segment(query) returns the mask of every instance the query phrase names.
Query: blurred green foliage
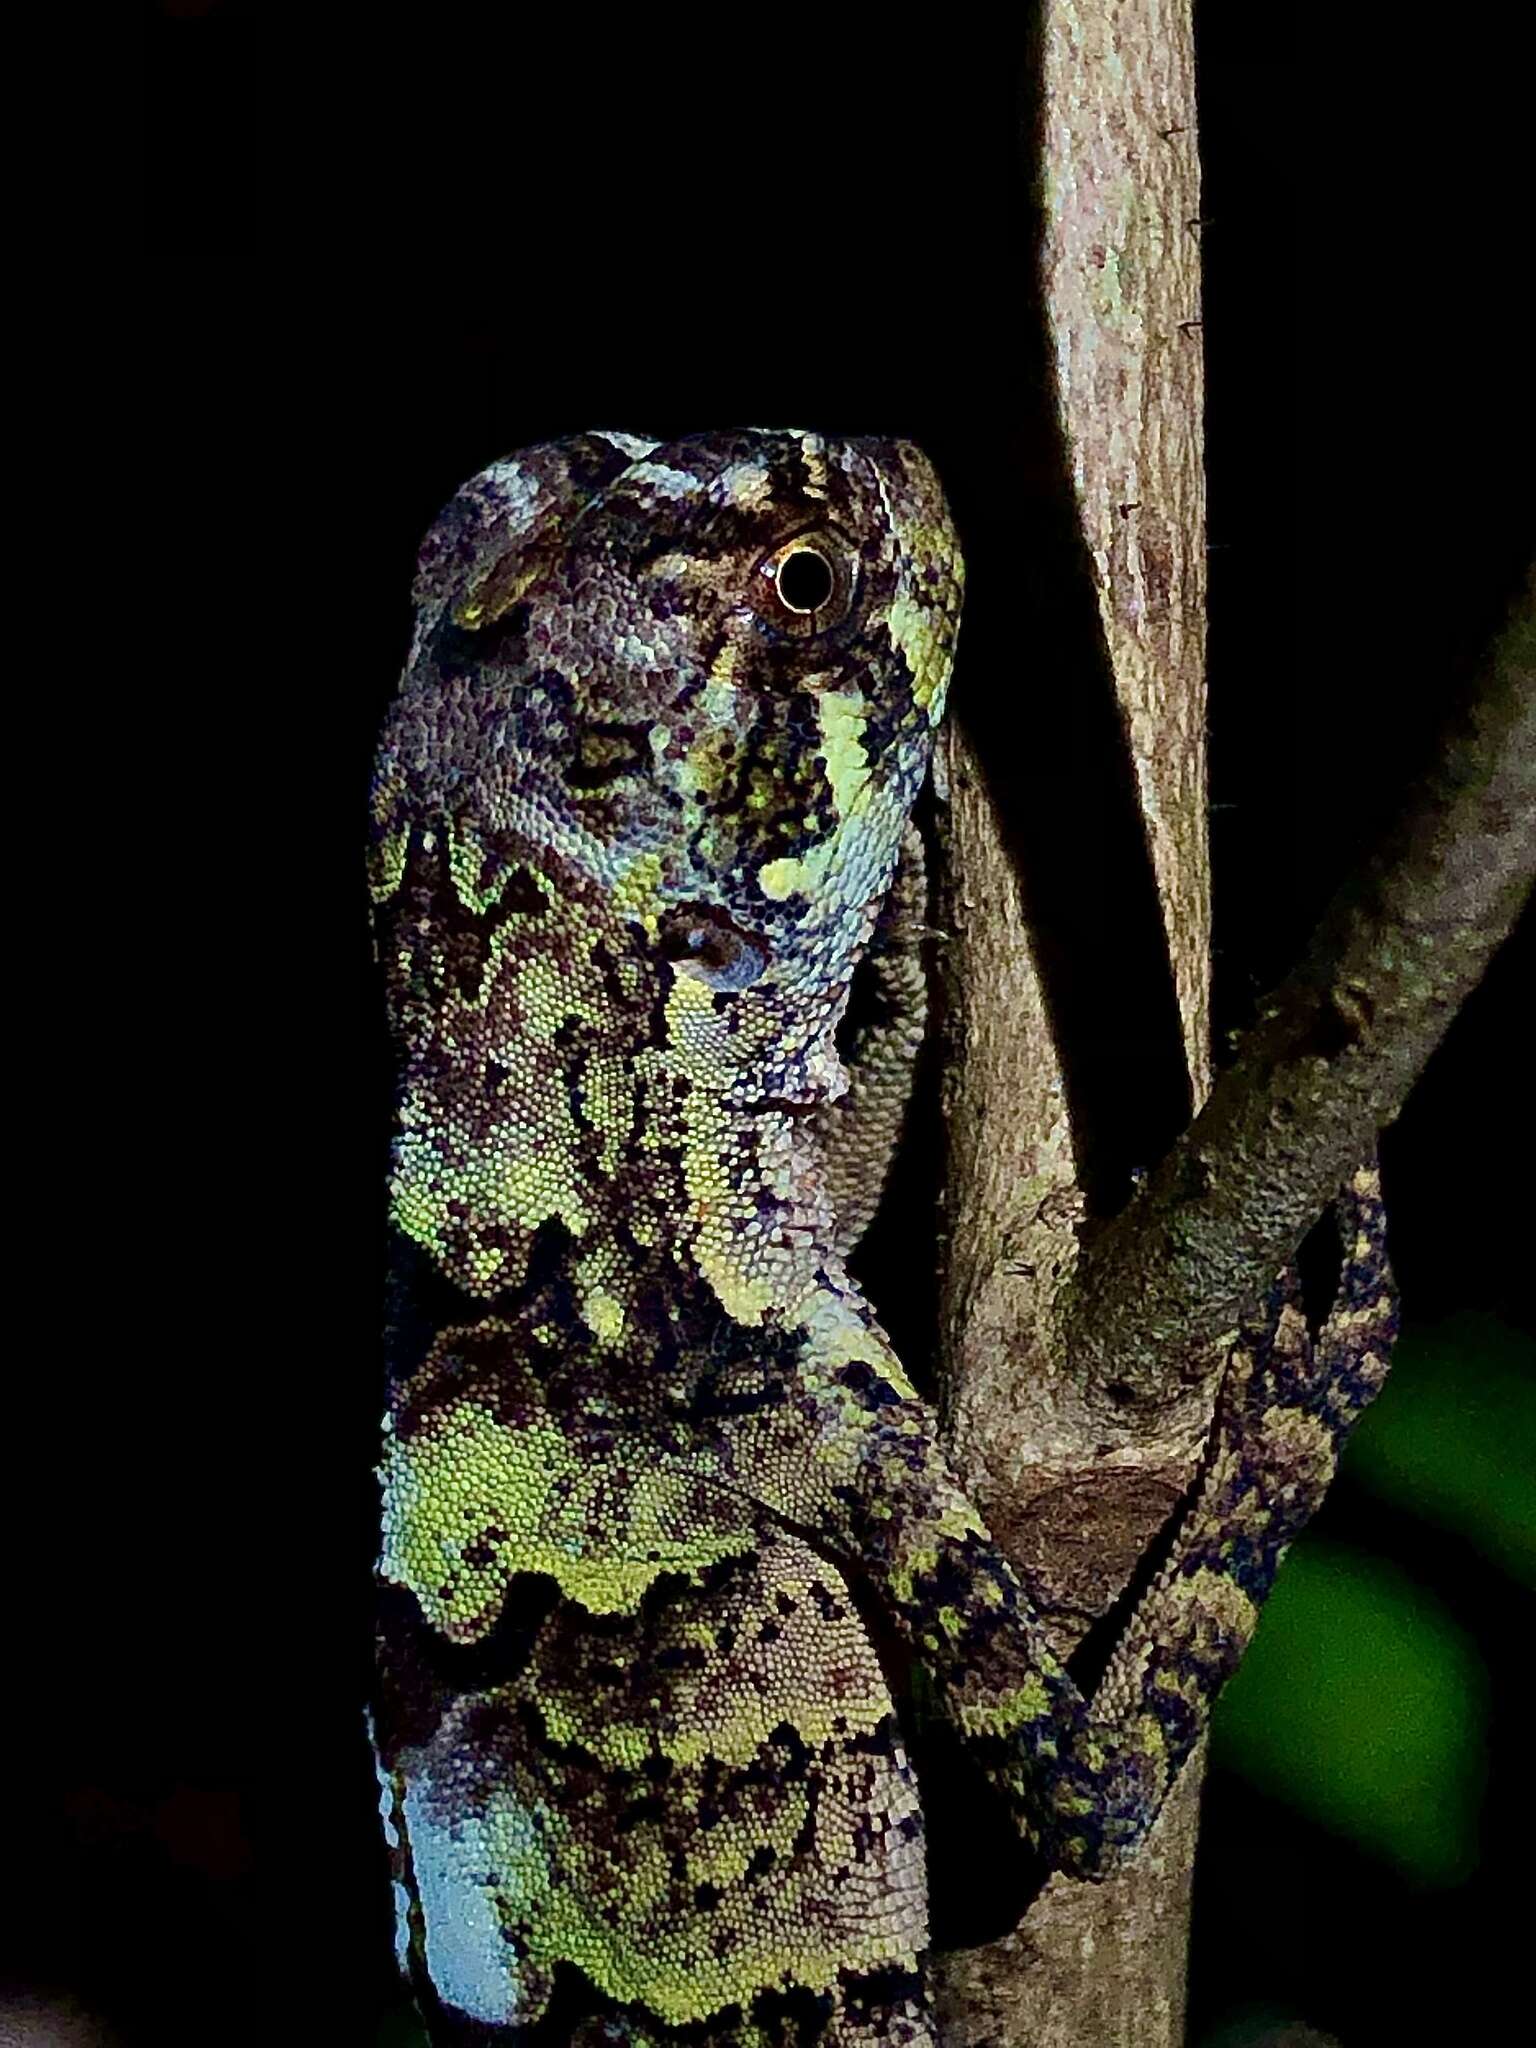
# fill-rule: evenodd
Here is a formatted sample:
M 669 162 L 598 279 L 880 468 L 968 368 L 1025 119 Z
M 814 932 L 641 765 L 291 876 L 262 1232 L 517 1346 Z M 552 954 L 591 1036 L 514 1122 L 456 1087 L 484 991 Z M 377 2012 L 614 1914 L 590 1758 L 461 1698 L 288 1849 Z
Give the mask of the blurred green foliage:
M 1308 1534 L 1299 1541 L 1281 1573 L 1251 1651 L 1219 1704 L 1213 1727 L 1214 1759 L 1265 1792 L 1392 1864 L 1413 1883 L 1442 1887 L 1468 1878 L 1477 1863 L 1479 1814 L 1486 1768 L 1487 1674 L 1475 1645 L 1439 1600 L 1402 1568 L 1364 1550 Z M 1343 1482 L 1459 1537 L 1493 1564 L 1525 1583 L 1536 1582 L 1536 1348 L 1494 1317 L 1467 1313 L 1404 1335 L 1387 1389 L 1365 1418 L 1345 1459 Z
M 1476 1649 L 1443 1607 L 1397 1567 L 1348 1546 L 1302 1538 L 1285 1563 L 1248 1656 L 1220 1701 L 1213 1723 L 1214 1759 L 1329 1829 L 1343 1833 L 1423 1884 L 1459 1883 L 1475 1866 L 1485 1756 L 1486 1676 Z
M 1403 1334 L 1385 1390 L 1364 1419 L 1345 1461 L 1346 1479 L 1394 1505 L 1456 1533 L 1522 1584 L 1536 1585 L 1536 1343 L 1492 1316 L 1467 1312 Z

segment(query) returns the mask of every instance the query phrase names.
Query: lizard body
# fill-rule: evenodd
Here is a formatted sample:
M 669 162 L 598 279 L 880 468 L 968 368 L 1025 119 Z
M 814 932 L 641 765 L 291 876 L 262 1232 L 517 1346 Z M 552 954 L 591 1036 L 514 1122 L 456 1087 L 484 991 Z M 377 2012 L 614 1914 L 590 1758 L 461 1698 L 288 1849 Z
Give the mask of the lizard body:
M 400 1949 L 439 2041 L 598 2041 L 741 2048 L 931 2042 L 922 1825 L 916 1784 L 876 1637 L 890 1629 L 927 1668 L 944 1706 L 1050 1865 L 1098 1876 L 1141 1840 L 1247 1638 L 1280 1554 L 1326 1485 L 1341 1434 L 1382 1376 L 1392 1327 L 1373 1176 L 1355 1177 L 1339 1303 L 1315 1345 L 1288 1280 L 1234 1352 L 1203 1478 L 1172 1554 L 1089 1705 L 1055 1657 L 1017 1579 L 954 1478 L 933 1425 L 844 1263 L 899 1122 L 899 1069 L 914 1045 L 921 865 L 908 827 L 947 690 L 960 601 L 960 551 L 933 472 L 906 443 L 746 431 L 658 445 L 630 435 L 587 434 L 495 464 L 463 488 L 423 544 L 412 655 L 381 741 L 373 790 L 372 892 L 398 1066 L 376 1744 L 397 1892 Z M 851 1084 L 836 1042 L 855 965 L 873 938 L 889 1004 L 866 1034 Z

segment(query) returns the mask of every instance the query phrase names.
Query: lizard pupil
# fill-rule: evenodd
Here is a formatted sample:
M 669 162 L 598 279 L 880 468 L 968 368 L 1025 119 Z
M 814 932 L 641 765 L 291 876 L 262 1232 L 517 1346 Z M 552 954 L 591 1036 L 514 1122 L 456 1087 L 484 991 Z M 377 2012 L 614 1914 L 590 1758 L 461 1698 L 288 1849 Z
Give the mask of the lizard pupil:
M 835 580 L 831 566 L 820 552 L 809 546 L 788 553 L 778 567 L 776 581 L 778 595 L 787 608 L 799 614 L 813 613 L 827 603 L 835 588 Z

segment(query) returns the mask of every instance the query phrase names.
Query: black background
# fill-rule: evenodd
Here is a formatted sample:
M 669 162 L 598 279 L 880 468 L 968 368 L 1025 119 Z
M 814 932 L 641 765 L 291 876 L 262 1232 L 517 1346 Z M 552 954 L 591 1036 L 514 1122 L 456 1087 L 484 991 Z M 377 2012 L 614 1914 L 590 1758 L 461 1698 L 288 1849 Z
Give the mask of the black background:
M 509 446 L 594 424 L 658 431 L 783 421 L 911 434 L 940 462 L 973 560 L 972 607 L 953 703 L 996 738 L 1011 725 L 1040 857 L 1072 873 L 1111 937 L 1080 986 L 1127 1017 L 1101 1047 L 1103 1188 L 1152 1156 L 1178 1122 L 1156 989 L 1141 1000 L 1134 914 L 1116 902 L 1112 797 L 1101 837 L 1070 821 L 1045 772 L 1077 728 L 1056 647 L 1084 594 L 1061 529 L 1030 272 L 1028 8 L 1016 33 L 962 10 L 842 29 L 832 14 L 657 17 L 628 31 L 603 16 L 178 4 L 147 15 L 147 234 L 131 304 L 142 339 L 141 639 L 152 684 L 122 734 L 138 808 L 117 1020 L 134 1109 L 110 1149 L 119 1216 L 84 1370 L 69 1346 L 55 1376 L 103 1513 L 53 1512 L 83 1535 L 20 1697 L 23 1739 L 5 1982 L 81 1998 L 130 2042 L 373 2041 L 393 1995 L 387 1897 L 357 1706 L 366 1685 L 380 1189 L 379 1048 L 357 848 L 372 731 L 402 659 L 414 543 L 459 480 Z M 1531 534 L 1529 340 L 1520 300 L 1532 181 L 1519 165 L 1518 52 L 1406 41 L 1400 22 L 1362 20 L 1351 37 L 1288 9 L 1199 8 L 1210 457 L 1212 776 L 1218 1027 L 1235 1028 L 1292 959 L 1346 863 L 1392 806 L 1512 587 Z M 1451 1901 L 1420 1898 L 1233 1783 L 1212 1785 L 1192 1968 L 1197 2027 L 1259 1988 L 1356 2044 L 1436 2038 L 1442 2015 L 1507 1991 L 1503 1926 L 1521 1826 L 1519 1619 L 1508 1584 L 1406 1526 L 1394 1539 L 1474 1633 L 1495 1675 L 1495 1750 L 1483 1873 Z M 1472 999 L 1388 1143 L 1395 1246 L 1410 1316 L 1525 1311 L 1531 1120 L 1519 978 L 1528 929 Z M 1252 1891 L 1254 1831 L 1272 1844 L 1272 1883 Z

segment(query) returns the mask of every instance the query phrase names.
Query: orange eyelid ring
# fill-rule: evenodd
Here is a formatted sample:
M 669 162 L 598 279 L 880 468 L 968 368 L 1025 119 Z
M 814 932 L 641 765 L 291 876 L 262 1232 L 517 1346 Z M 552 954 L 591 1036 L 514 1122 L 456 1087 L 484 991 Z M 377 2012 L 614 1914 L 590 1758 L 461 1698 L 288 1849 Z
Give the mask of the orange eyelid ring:
M 759 559 L 754 575 L 753 604 L 763 618 L 779 630 L 800 637 L 811 637 L 842 623 L 852 608 L 856 581 L 857 556 L 851 544 L 834 529 L 819 527 L 796 533 Z

